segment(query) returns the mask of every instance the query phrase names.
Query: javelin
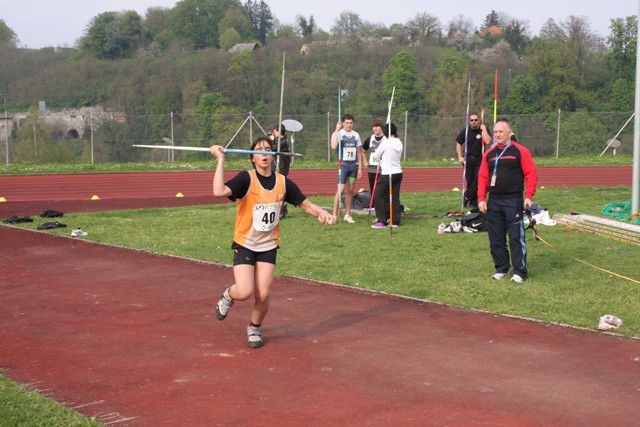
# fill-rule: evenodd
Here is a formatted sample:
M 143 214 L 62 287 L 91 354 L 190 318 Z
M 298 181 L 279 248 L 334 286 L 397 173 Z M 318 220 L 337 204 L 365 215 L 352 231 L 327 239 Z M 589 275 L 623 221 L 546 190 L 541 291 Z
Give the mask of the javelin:
M 231 149 L 225 148 L 220 151 L 226 154 L 248 154 L 271 155 L 290 156 L 294 156 L 303 157 L 303 154 L 286 152 L 270 151 L 245 150 L 243 149 Z M 210 148 L 204 147 L 182 146 L 174 146 L 152 145 L 132 145 L 133 147 L 144 148 L 151 148 L 173 150 L 191 151 L 204 152 L 210 152 Z
M 389 188 L 388 192 L 389 198 L 389 227 L 391 237 L 393 234 L 393 208 L 392 185 L 392 174 L 389 174 Z M 394 86 L 392 90 L 391 98 L 389 102 L 388 109 L 387 121 L 388 139 L 392 138 L 391 137 L 391 115 L 393 103 L 395 92 L 396 87 Z M 379 170 L 382 160 L 381 158 L 378 165 Z
M 468 149 L 469 127 L 470 101 L 471 77 L 471 73 L 469 73 L 468 79 L 467 102 L 466 110 L 465 129 L 464 159 L 463 171 L 462 180 L 462 211 L 464 211 L 465 203 L 465 196 L 466 190 L 465 188 L 467 180 L 466 179 L 467 159 Z
M 498 69 L 496 68 L 494 72 L 494 98 L 493 119 L 494 125 L 496 124 L 497 120 L 497 113 L 498 93 Z
M 282 76 L 281 86 L 280 103 L 279 109 L 278 130 L 278 137 L 277 146 L 278 152 L 280 152 L 282 136 L 282 120 L 283 100 L 284 92 L 285 72 L 285 68 L 286 52 L 283 53 Z M 280 158 L 278 157 L 276 161 L 276 172 L 279 170 Z

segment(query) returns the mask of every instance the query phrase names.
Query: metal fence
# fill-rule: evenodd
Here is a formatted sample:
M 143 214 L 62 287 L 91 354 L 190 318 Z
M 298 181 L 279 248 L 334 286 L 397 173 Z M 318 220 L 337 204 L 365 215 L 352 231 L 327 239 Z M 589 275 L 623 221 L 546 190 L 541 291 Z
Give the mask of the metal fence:
M 111 113 L 109 118 L 98 120 L 88 116 L 84 121 L 84 128 L 71 132 L 62 124 L 50 123 L 40 116 L 28 117 L 19 123 L 14 122 L 10 133 L 5 136 L 6 124 L 0 131 L 0 156 L 8 163 L 118 163 L 141 162 L 187 162 L 207 159 L 201 153 L 135 149 L 132 144 L 167 144 L 199 146 L 218 144 L 238 148 L 247 148 L 251 140 L 278 122 L 277 116 L 257 115 L 220 114 L 209 117 L 199 117 L 193 114 L 130 115 Z M 507 116 L 520 142 L 531 150 L 534 156 L 543 157 L 586 155 L 599 155 L 628 120 L 632 112 L 580 112 L 566 113 L 558 112 Z M 399 112 L 393 117 L 405 146 L 404 160 L 450 159 L 455 156 L 455 138 L 464 126 L 465 117 L 436 117 Z M 337 119 L 336 113 L 328 112 L 320 115 L 284 115 L 285 119 L 295 119 L 304 125 L 303 130 L 292 135 L 295 151 L 306 155 L 302 161 L 336 160 L 336 153 L 329 149 L 329 140 Z M 621 142 L 616 154 L 632 154 L 632 127 L 628 126 L 616 139 Z M 355 128 L 363 138 L 370 135 L 369 125 L 373 115 L 356 115 Z M 606 155 L 614 155 L 612 148 Z

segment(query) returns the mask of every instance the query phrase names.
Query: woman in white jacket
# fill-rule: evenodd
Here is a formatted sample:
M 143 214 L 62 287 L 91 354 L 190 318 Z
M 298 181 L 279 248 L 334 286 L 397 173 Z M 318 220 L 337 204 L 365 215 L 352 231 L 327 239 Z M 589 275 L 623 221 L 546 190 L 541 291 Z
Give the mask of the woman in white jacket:
M 397 128 L 395 124 L 391 123 L 384 126 L 384 133 L 387 139 L 382 141 L 372 156 L 379 160 L 380 172 L 376 188 L 376 192 L 374 200 L 377 222 L 371 228 L 378 229 L 385 228 L 389 226 L 394 227 L 400 225 L 401 208 L 399 196 L 402 179 L 402 170 L 400 162 L 403 150 L 403 143 L 397 136 Z M 389 205 L 389 190 L 391 180 L 392 206 L 392 216 L 390 216 Z

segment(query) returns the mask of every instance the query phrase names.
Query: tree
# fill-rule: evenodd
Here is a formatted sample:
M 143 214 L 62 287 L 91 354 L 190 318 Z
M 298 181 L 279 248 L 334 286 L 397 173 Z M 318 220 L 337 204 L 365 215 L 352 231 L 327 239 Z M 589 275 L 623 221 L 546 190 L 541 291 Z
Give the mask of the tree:
M 394 100 L 394 105 L 395 111 L 403 112 L 407 110 L 414 110 L 419 101 L 420 95 L 417 88 L 417 70 L 415 57 L 408 50 L 400 50 L 392 59 L 383 76 L 385 98 L 390 99 L 393 87 L 396 88 Z
M 244 6 L 244 8 L 251 23 L 254 34 L 259 41 L 264 45 L 266 45 L 268 36 L 275 24 L 275 20 L 270 8 L 264 0 L 256 1 L 258 0 L 247 0 Z
M 447 40 L 449 44 L 461 49 L 465 47 L 474 30 L 474 26 L 473 21 L 468 17 L 463 15 L 459 15 L 448 23 L 447 30 Z
M 222 108 L 228 106 L 229 100 L 223 95 L 217 92 L 208 92 L 201 95 L 195 108 L 194 113 L 198 127 L 198 131 L 197 135 L 192 135 L 198 145 L 202 145 L 207 146 L 219 136 L 218 129 L 214 127 L 214 123 L 213 119 L 216 112 Z
M 332 35 L 336 38 L 346 40 L 352 43 L 359 43 L 362 38 L 363 21 L 361 19 L 358 14 L 350 11 L 343 11 L 336 20 L 331 30 Z
M 12 47 L 16 47 L 18 40 L 16 33 L 8 26 L 6 24 L 4 20 L 0 19 L 0 45 L 7 45 Z
M 256 57 L 257 53 L 245 51 L 235 53 L 231 59 L 228 70 L 227 93 L 232 94 L 235 101 L 242 105 L 246 105 L 253 110 L 262 98 L 265 91 L 265 87 L 268 76 L 269 64 L 264 61 L 259 61 Z M 274 79 L 273 81 L 280 81 Z
M 237 32 L 241 39 L 240 41 L 251 39 L 254 36 L 251 22 L 244 9 L 239 5 L 232 5 L 227 9 L 219 26 L 220 27 L 221 37 L 223 33 L 229 29 L 233 29 Z M 222 46 L 222 41 L 220 41 L 220 45 Z
M 406 26 L 408 30 L 411 43 L 417 43 L 421 41 L 432 40 L 439 40 L 442 36 L 442 26 L 439 19 L 437 17 L 433 16 L 426 12 L 417 13 L 413 19 L 407 22 Z
M 487 15 L 486 16 L 483 22 L 482 27 L 484 29 L 486 29 L 492 26 L 496 26 L 500 27 L 503 26 L 500 15 L 495 10 L 491 10 L 491 12 Z
M 571 52 L 567 43 L 559 39 L 546 39 L 538 38 L 533 41 L 528 51 L 529 75 L 539 87 L 542 98 L 540 102 L 543 110 L 550 110 L 560 108 L 566 111 L 573 111 L 578 107 L 583 106 L 586 95 L 579 89 L 580 83 L 580 75 L 577 64 Z
M 234 27 L 230 27 L 225 30 L 220 37 L 219 43 L 221 48 L 227 50 L 233 46 L 243 41 L 242 37 Z
M 544 39 L 565 39 L 566 35 L 563 29 L 550 17 L 543 25 L 540 31 L 539 36 Z
M 611 33 L 607 40 L 610 49 L 607 55 L 609 65 L 615 76 L 626 79 L 634 79 L 636 55 L 637 27 L 637 20 L 636 16 L 630 16 L 625 18 L 612 19 L 610 27 Z
M 519 76 L 514 79 L 511 89 L 505 98 L 505 110 L 510 114 L 532 114 L 539 111 L 538 100 L 539 102 L 539 89 L 535 81 L 531 78 L 527 76 Z
M 195 49 L 210 47 L 217 47 L 219 40 L 219 25 L 223 18 L 226 11 L 231 5 L 235 3 L 235 0 L 179 0 L 172 10 L 172 24 L 175 35 L 189 41 Z
M 93 18 L 85 32 L 84 36 L 81 40 L 81 47 L 99 59 L 119 59 L 129 57 L 140 47 L 142 34 L 142 21 L 139 15 L 134 11 L 127 11 L 123 12 L 105 12 L 100 14 Z
M 438 59 L 437 70 L 441 77 L 448 79 L 454 79 L 456 80 L 461 77 L 468 65 L 468 55 L 463 52 L 460 52 L 452 48 L 442 50 Z
M 160 43 L 160 34 L 170 31 L 171 9 L 160 7 L 151 7 L 147 9 L 143 23 L 143 37 L 146 42 L 156 41 Z
M 597 46 L 600 42 L 599 36 L 591 30 L 588 20 L 584 17 L 571 15 L 564 21 L 561 24 L 567 36 L 568 47 L 572 55 L 578 66 L 581 82 L 584 83 L 585 72 L 585 68 L 587 57 Z
M 282 39 L 295 40 L 300 38 L 298 32 L 294 26 L 286 24 L 277 25 L 274 32 L 273 39 Z
M 202 80 L 197 80 L 186 84 L 182 90 L 182 105 L 184 110 L 190 110 L 194 108 L 198 103 L 200 98 L 207 90 L 206 86 Z
M 623 78 L 619 78 L 612 83 L 611 92 L 612 97 L 611 104 L 611 108 L 615 111 L 634 111 L 634 94 L 635 96 L 634 80 Z
M 300 33 L 305 41 L 306 42 L 310 42 L 313 38 L 313 34 L 316 28 L 315 21 L 312 14 L 308 19 L 303 16 L 299 15 L 296 18 L 296 19 Z
M 511 19 L 506 26 L 504 33 L 504 38 L 510 45 L 520 58 L 524 53 L 526 46 L 529 41 L 529 37 L 527 35 L 527 23 L 521 20 L 515 19 Z

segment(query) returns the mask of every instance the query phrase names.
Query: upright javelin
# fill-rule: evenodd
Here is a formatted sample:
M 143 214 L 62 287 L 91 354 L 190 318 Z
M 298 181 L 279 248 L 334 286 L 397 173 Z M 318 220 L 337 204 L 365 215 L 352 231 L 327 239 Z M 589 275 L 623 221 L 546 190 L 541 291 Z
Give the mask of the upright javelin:
M 462 186 L 461 190 L 462 194 L 461 200 L 462 208 L 461 210 L 464 211 L 464 207 L 466 179 L 467 153 L 468 146 L 469 128 L 470 99 L 471 72 L 468 77 L 467 102 L 466 110 L 465 129 L 464 159 L 463 171 L 462 182 Z
M 283 99 L 284 90 L 285 72 L 285 66 L 286 52 L 283 53 L 282 77 L 281 84 L 280 105 L 279 110 L 278 133 L 278 139 L 277 152 L 281 151 L 282 126 L 282 121 Z M 279 168 L 280 156 L 276 160 L 276 172 L 278 172 Z

